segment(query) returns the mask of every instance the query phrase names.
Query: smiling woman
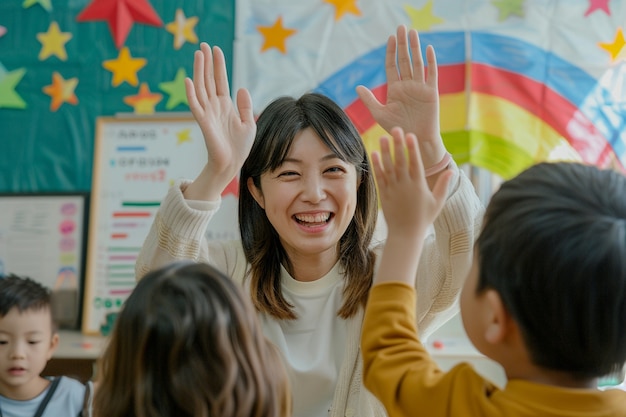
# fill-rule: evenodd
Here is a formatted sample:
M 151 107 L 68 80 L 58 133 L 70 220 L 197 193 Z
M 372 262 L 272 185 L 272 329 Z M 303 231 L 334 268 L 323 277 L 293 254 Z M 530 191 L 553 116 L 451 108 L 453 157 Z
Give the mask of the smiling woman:
M 258 311 L 265 335 L 278 347 L 289 373 L 293 399 L 293 415 L 300 417 L 386 416 L 383 406 L 363 387 L 359 343 L 363 312 L 384 242 L 372 242 L 378 211 L 376 188 L 366 147 L 351 120 L 337 104 L 324 95 L 309 92 L 298 98 L 279 97 L 266 107 L 255 122 L 250 95 L 245 89 L 237 91 L 236 110 L 230 95 L 223 55 L 219 48 L 202 44 L 194 59 L 194 78 L 185 80 L 190 108 L 204 135 L 209 160 L 195 181 L 181 181 L 170 189 L 161 206 L 136 262 L 137 277 L 180 258 L 212 263 L 244 287 Z M 452 171 L 445 205 L 426 241 L 417 274 L 419 331 L 427 334 L 455 313 L 455 301 L 471 263 L 471 248 L 481 221 L 482 207 L 471 184 L 454 162 L 440 163 L 448 157 L 440 135 L 436 61 L 433 48 L 427 48 L 428 70 L 424 68 L 417 33 L 400 26 L 387 45 L 387 98 L 382 105 L 370 90 L 360 86 L 356 91 L 377 122 L 388 131 L 397 126 L 418 136 L 422 165 L 427 168 L 438 167 L 426 180 L 432 188 L 445 170 Z M 220 205 L 220 195 L 239 171 L 239 224 L 241 240 L 208 242 L 204 232 Z

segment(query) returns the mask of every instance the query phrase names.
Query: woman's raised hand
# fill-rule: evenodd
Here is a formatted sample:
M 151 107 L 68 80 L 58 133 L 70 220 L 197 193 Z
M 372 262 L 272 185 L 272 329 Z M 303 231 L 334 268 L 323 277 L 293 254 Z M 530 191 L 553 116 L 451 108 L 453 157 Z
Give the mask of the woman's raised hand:
M 185 81 L 186 92 L 190 109 L 203 134 L 208 154 L 208 160 L 202 172 L 193 183 L 188 186 L 184 194 L 187 199 L 216 200 L 228 184 L 238 173 L 249 153 L 256 131 L 256 125 L 253 114 L 252 101 L 249 93 L 245 88 L 237 91 L 236 110 L 231 97 L 224 55 L 221 49 L 215 45 L 212 49 L 207 43 L 201 43 L 200 48 L 194 55 L 193 81 L 188 77 Z
M 413 133 L 417 136 L 424 165 L 427 168 L 441 161 L 446 152 L 440 133 L 438 81 L 437 63 L 433 47 L 429 45 L 426 51 L 427 67 L 424 66 L 418 34 L 416 30 L 412 29 L 408 32 L 408 41 L 406 27 L 402 25 L 397 28 L 397 34 L 389 37 L 386 50 L 385 69 L 387 80 L 387 94 L 386 103 L 382 104 L 369 89 L 363 86 L 357 86 L 357 93 L 376 121 L 390 134 L 393 127 L 399 126 L 406 132 Z

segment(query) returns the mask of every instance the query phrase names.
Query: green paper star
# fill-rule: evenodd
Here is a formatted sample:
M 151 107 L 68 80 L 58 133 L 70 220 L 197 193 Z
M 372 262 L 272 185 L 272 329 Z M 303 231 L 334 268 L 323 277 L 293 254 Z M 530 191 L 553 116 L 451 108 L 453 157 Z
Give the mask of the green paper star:
M 169 94 L 169 98 L 166 104 L 166 109 L 170 110 L 175 107 L 179 104 L 183 104 L 188 106 L 188 100 L 186 94 L 184 80 L 187 76 L 184 68 L 179 68 L 173 81 L 163 82 L 158 85 L 159 89 L 168 94 Z
M 52 9 L 51 0 L 24 0 L 23 4 L 23 8 L 28 8 L 36 4 L 40 4 L 46 11 L 50 12 Z
M 27 107 L 26 102 L 15 92 L 15 88 L 25 74 L 27 69 L 22 68 L 9 72 L 0 64 L 0 108 L 12 108 L 23 109 Z
M 524 17 L 524 10 L 523 8 L 524 4 L 524 0 L 493 0 L 492 3 L 495 7 L 499 9 L 499 21 L 505 21 L 509 16 L 514 15 L 521 17 Z

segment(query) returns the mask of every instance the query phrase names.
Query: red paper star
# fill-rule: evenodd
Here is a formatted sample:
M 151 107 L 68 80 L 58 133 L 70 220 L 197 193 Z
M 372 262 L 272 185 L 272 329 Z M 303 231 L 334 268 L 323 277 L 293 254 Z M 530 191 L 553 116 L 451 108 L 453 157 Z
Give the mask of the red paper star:
M 134 22 L 151 25 L 159 27 L 163 25 L 161 19 L 147 0 L 94 0 L 77 16 L 76 20 L 80 22 L 105 20 L 107 21 L 114 40 L 115 44 L 118 49 L 123 45 L 131 29 Z
M 586 11 L 584 15 L 585 17 L 597 10 L 603 10 L 606 14 L 610 16 L 611 14 L 608 4 L 609 0 L 589 0 L 589 7 L 587 11 Z
M 227 186 L 222 193 L 221 196 L 224 197 L 230 194 L 231 194 L 236 197 L 238 197 L 239 184 L 239 180 L 236 176 Z

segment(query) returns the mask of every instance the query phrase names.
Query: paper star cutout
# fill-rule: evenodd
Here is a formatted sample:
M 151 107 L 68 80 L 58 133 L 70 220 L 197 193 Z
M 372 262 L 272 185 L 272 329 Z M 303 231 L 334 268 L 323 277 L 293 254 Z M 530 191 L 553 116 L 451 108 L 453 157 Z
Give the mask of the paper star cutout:
M 24 0 L 23 4 L 23 8 L 28 8 L 36 4 L 40 4 L 46 11 L 50 12 L 52 9 L 51 0 Z
M 77 16 L 76 20 L 80 22 L 106 20 L 114 40 L 117 50 L 123 45 L 131 29 L 134 22 L 161 27 L 163 24 L 160 18 L 153 8 L 147 0 L 94 0 Z
M 102 66 L 113 73 L 112 86 L 116 87 L 125 81 L 133 86 L 137 86 L 138 84 L 137 72 L 147 64 L 147 60 L 143 58 L 137 58 L 133 59 L 131 55 L 128 47 L 123 47 L 120 51 L 117 59 L 104 61 Z
M 134 108 L 134 114 L 154 114 L 156 105 L 162 100 L 162 95 L 158 93 L 153 93 L 151 92 L 147 83 L 143 82 L 140 86 L 139 92 L 137 95 L 124 97 L 123 101 L 130 106 Z
M 191 129 L 187 128 L 189 129 L 184 129 L 176 133 L 177 141 L 177 145 L 179 145 L 185 142 L 191 142 Z
M 47 32 L 38 33 L 36 36 L 42 45 L 39 55 L 39 60 L 42 61 L 53 55 L 57 56 L 60 60 L 65 61 L 67 60 L 67 54 L 65 48 L 65 44 L 72 38 L 72 34 L 68 32 L 61 32 L 57 22 L 51 22 Z
M 421 32 L 424 31 L 429 31 L 433 25 L 439 24 L 444 22 L 444 20 L 434 15 L 432 10 L 433 6 L 433 0 L 429 0 L 421 9 L 417 9 L 409 5 L 405 5 L 405 10 L 410 18 L 412 23 L 412 27 L 416 29 Z
M 0 26 L 0 37 L 4 36 L 7 32 L 7 31 L 6 27 L 2 26 Z
M 73 78 L 66 80 L 57 72 L 55 71 L 52 76 L 52 84 L 44 87 L 42 91 L 52 98 L 50 110 L 54 112 L 65 102 L 75 105 L 78 103 L 78 99 L 75 94 L 74 91 L 78 83 L 78 78 Z
M 198 17 L 194 17 L 186 18 L 182 9 L 177 9 L 176 12 L 174 21 L 166 25 L 166 30 L 174 35 L 174 49 L 180 49 L 187 40 L 190 43 L 198 43 L 198 38 L 194 30 L 194 28 L 198 22 Z
M 598 43 L 598 46 L 610 53 L 612 63 L 613 62 L 616 61 L 620 55 L 620 52 L 625 49 L 626 41 L 623 33 L 622 28 L 618 28 L 615 37 L 614 41 L 611 43 Z
M 271 48 L 275 48 L 285 55 L 286 52 L 286 47 L 285 43 L 287 37 L 291 36 L 297 32 L 295 29 L 288 29 L 283 27 L 282 20 L 282 16 L 279 16 L 273 26 L 257 26 L 257 30 L 264 36 L 265 40 L 260 52 L 266 51 Z
M 491 2 L 495 7 L 499 9 L 499 21 L 505 20 L 512 15 L 516 15 L 520 17 L 524 17 L 524 9 L 523 11 L 524 0 L 492 0 Z
M 358 0 L 322 0 L 326 3 L 333 5 L 335 8 L 335 21 L 341 20 L 342 16 L 347 13 L 351 13 L 357 16 L 361 15 L 361 10 L 357 7 L 356 2 Z
M 597 10 L 603 10 L 606 14 L 610 16 L 611 14 L 608 5 L 609 0 L 589 0 L 589 7 L 585 13 L 584 16 L 586 17 L 592 13 Z
M 228 194 L 232 194 L 233 196 L 238 197 L 239 183 L 238 179 L 236 176 L 226 187 L 222 193 L 221 194 L 222 197 L 224 197 L 228 195 Z
M 0 108 L 7 108 L 24 109 L 27 107 L 26 103 L 15 90 L 15 88 L 19 83 L 25 74 L 27 69 L 21 68 L 8 72 L 0 63 Z
M 159 89 L 170 95 L 166 105 L 166 109 L 169 110 L 175 107 L 179 104 L 184 104 L 188 106 L 188 101 L 185 88 L 184 80 L 186 77 L 186 72 L 184 68 L 179 68 L 173 81 L 163 82 L 158 85 Z

